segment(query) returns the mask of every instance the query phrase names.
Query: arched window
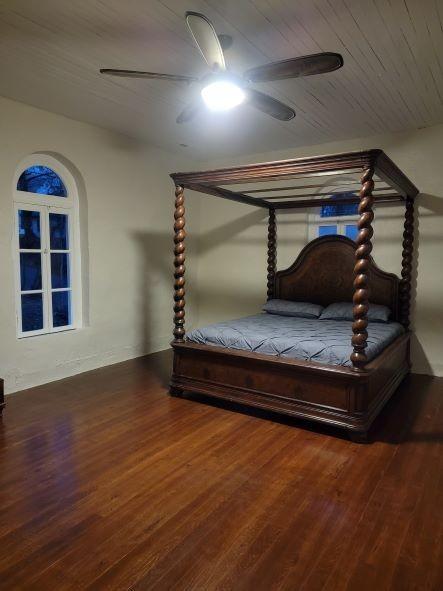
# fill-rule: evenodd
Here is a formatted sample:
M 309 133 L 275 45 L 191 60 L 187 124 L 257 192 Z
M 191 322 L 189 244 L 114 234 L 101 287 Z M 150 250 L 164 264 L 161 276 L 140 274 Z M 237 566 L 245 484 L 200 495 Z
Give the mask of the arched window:
M 338 199 L 342 200 L 348 198 L 355 197 L 356 193 L 352 191 L 345 191 L 339 192 L 335 190 L 330 197 L 330 204 L 320 206 L 318 214 L 309 214 L 309 240 L 322 236 L 339 234 L 344 235 L 355 241 L 358 231 L 357 225 L 358 217 L 358 204 L 349 203 L 333 203 Z
M 72 329 L 79 326 L 81 299 L 80 289 L 78 207 L 78 198 L 75 180 L 67 169 L 56 159 L 45 154 L 34 154 L 23 162 L 17 171 L 14 182 L 15 217 L 14 221 L 16 238 L 17 328 L 19 337 L 30 336 Z
M 353 215 L 357 215 L 358 211 L 358 204 L 352 203 L 351 204 L 345 203 L 334 203 L 334 200 L 341 199 L 351 198 L 356 196 L 356 192 L 343 192 L 341 193 L 332 195 L 330 198 L 331 203 L 327 205 L 322 205 L 320 215 L 322 218 L 331 217 L 336 217 Z
M 61 178 L 50 168 L 46 166 L 35 165 L 29 167 L 23 171 L 18 180 L 17 186 L 17 190 L 26 192 L 67 198 L 67 190 Z

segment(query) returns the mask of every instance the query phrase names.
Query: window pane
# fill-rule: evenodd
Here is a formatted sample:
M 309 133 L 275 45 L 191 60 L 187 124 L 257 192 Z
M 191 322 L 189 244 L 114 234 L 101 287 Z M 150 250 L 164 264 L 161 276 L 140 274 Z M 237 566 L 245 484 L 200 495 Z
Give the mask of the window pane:
M 318 233 L 319 237 L 329 235 L 333 235 L 337 234 L 337 226 L 335 225 L 320 225 L 318 229 Z
M 352 198 L 357 195 L 353 192 L 342 192 L 342 193 L 330 196 L 331 204 L 325 205 L 322 206 L 320 216 L 323 217 L 335 217 L 349 215 L 356 215 L 358 212 L 358 204 L 337 203 L 333 204 L 334 200 L 346 198 Z
M 52 289 L 63 288 L 70 287 L 69 258 L 69 254 L 59 253 L 51 253 L 51 281 Z
M 64 214 L 49 213 L 50 235 L 50 246 L 51 250 L 69 250 L 68 229 L 68 215 Z
M 36 211 L 19 210 L 18 214 L 19 234 L 19 247 L 22 249 L 41 249 L 40 219 L 40 213 Z
M 355 241 L 358 234 L 358 229 L 356 224 L 348 224 L 350 225 L 345 225 L 345 235 L 349 238 Z
M 338 215 L 337 205 L 324 205 L 321 207 L 321 211 L 320 215 L 322 218 L 325 217 L 337 217 Z
M 27 332 L 37 330 L 41 330 L 43 327 L 43 298 L 42 294 L 27 294 L 21 296 L 22 322 L 22 332 Z
M 71 315 L 71 291 L 64 291 L 62 292 L 52 292 L 52 303 L 53 325 L 55 327 L 68 326 L 72 324 Z
M 38 290 L 42 290 L 42 280 L 41 257 L 41 253 L 20 253 L 20 266 L 21 288 L 22 291 Z
M 357 203 L 355 204 L 342 204 L 338 206 L 339 208 L 339 215 L 357 215 L 358 213 L 358 205 Z
M 51 169 L 45 166 L 31 166 L 22 173 L 17 184 L 17 190 L 52 196 L 67 197 L 67 190 L 61 178 Z

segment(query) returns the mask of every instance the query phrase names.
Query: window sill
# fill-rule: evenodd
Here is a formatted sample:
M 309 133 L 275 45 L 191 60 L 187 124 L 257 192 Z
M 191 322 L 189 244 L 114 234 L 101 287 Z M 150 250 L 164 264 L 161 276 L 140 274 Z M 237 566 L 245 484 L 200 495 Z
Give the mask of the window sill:
M 62 328 L 50 331 L 42 331 L 26 333 L 21 333 L 17 334 L 17 339 L 19 340 L 42 336 L 53 335 L 68 332 L 77 331 L 82 327 L 71 326 L 69 327 L 62 327 Z

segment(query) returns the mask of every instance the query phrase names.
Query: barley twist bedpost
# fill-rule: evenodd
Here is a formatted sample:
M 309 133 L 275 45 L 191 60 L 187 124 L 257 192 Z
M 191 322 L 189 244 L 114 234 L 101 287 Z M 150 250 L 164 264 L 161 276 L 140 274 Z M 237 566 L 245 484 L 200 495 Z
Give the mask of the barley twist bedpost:
M 174 329 L 173 333 L 175 341 L 184 341 L 185 331 L 184 325 L 185 323 L 185 276 L 185 246 L 184 242 L 186 235 L 184 228 L 185 226 L 184 188 L 178 184 L 175 189 L 174 234 L 174 269 Z
M 352 326 L 353 334 L 352 341 L 353 351 L 350 357 L 354 370 L 362 370 L 367 361 L 365 351 L 367 344 L 367 330 L 368 322 L 367 315 L 369 307 L 369 278 L 368 274 L 370 263 L 370 254 L 372 250 L 371 239 L 373 235 L 372 223 L 374 216 L 372 208 L 373 204 L 373 193 L 374 183 L 373 178 L 374 172 L 373 168 L 367 168 L 361 178 L 360 201 L 358 211 L 359 215 L 358 228 L 358 234 L 356 240 L 357 246 L 355 255 L 356 261 L 354 268 L 354 280 L 353 313 L 354 321 Z
M 401 273 L 402 277 L 400 284 L 400 320 L 404 327 L 408 330 L 410 322 L 410 307 L 411 291 L 412 269 L 413 251 L 414 229 L 414 201 L 411 197 L 407 197 L 406 202 L 405 216 L 403 237 L 402 264 L 402 269 Z
M 267 299 L 269 300 L 274 297 L 276 266 L 277 246 L 276 237 L 276 218 L 275 209 L 271 208 L 269 209 L 268 230 L 268 239 L 267 262 Z

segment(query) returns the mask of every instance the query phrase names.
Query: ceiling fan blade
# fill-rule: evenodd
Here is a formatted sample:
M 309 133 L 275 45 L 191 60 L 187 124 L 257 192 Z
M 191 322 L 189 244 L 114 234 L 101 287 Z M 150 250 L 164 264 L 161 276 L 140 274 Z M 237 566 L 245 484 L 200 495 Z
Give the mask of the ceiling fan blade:
M 263 82 L 286 79 L 325 73 L 333 71 L 343 66 L 343 59 L 341 55 L 336 53 L 326 52 L 324 53 L 314 54 L 270 63 L 247 70 L 243 76 L 248 80 L 254 82 Z
M 189 122 L 197 116 L 202 109 L 203 104 L 200 98 L 186 106 L 184 110 L 179 114 L 176 120 L 177 124 L 185 123 Z
M 263 112 L 277 119 L 284 121 L 289 121 L 295 117 L 295 111 L 290 107 L 282 103 L 276 99 L 268 95 L 253 89 L 248 89 L 246 92 L 247 101 L 250 105 Z
M 207 17 L 202 14 L 196 12 L 188 11 L 185 16 L 188 27 L 195 42 L 203 57 L 211 69 L 214 68 L 225 70 L 226 68 L 223 51 L 218 37 L 214 27 Z
M 188 76 L 176 75 L 172 75 L 152 72 L 136 71 L 129 70 L 111 69 L 103 68 L 105 69 L 100 69 L 100 73 L 120 77 L 131 78 L 154 79 L 159 79 L 180 82 L 186 82 L 190 83 L 198 80 L 198 78 Z

